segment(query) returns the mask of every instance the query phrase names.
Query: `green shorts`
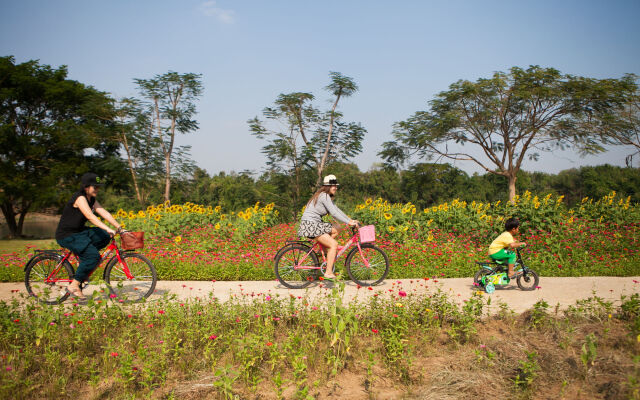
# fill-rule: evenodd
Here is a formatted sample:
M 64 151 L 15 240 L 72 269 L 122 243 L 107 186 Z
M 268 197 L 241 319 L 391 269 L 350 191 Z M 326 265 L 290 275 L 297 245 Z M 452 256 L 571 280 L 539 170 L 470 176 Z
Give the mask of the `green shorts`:
M 502 249 L 497 252 L 490 255 L 488 256 L 495 261 L 500 261 L 502 262 L 507 261 L 509 265 L 510 264 L 515 264 L 516 258 L 517 256 L 515 252 L 510 250 L 508 250 Z

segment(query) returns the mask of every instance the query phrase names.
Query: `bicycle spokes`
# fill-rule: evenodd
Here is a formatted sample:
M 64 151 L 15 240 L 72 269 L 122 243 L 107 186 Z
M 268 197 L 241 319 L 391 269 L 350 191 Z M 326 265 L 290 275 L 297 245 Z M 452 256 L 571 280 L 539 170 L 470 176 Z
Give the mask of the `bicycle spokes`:
M 134 256 L 126 256 L 114 264 L 109 270 L 108 283 L 111 289 L 112 293 L 118 300 L 129 301 L 137 301 L 148 296 L 155 286 L 155 279 L 154 272 L 145 259 Z
M 31 266 L 27 272 L 26 281 L 27 279 L 27 289 L 29 293 L 43 302 L 51 304 L 55 304 L 67 297 L 67 288 L 72 279 L 71 272 L 66 269 L 61 261 L 54 258 L 42 258 Z
M 387 271 L 387 261 L 382 253 L 374 248 L 362 248 L 359 252 L 354 255 L 350 261 L 349 267 L 351 272 L 352 278 L 356 281 L 366 282 L 369 281 L 376 281 L 382 277 Z

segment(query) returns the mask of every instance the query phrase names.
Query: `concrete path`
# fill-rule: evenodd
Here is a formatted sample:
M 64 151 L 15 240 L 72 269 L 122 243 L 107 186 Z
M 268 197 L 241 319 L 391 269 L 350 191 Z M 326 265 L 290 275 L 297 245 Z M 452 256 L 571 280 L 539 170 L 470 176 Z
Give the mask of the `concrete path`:
M 514 311 L 521 312 L 531 308 L 538 301 L 543 299 L 553 307 L 559 304 L 561 309 L 574 304 L 577 300 L 587 298 L 595 295 L 609 301 L 619 302 L 621 295 L 629 295 L 640 292 L 640 277 L 590 277 L 568 278 L 547 278 L 541 277 L 538 289 L 528 292 L 520 290 L 515 283 L 503 288 L 498 287 L 493 294 L 482 294 L 490 299 L 495 310 L 500 302 L 506 303 Z M 285 288 L 276 281 L 213 282 L 209 281 L 159 281 L 155 293 L 150 299 L 160 299 L 165 294 L 174 295 L 178 301 L 197 297 L 205 299 L 212 295 L 224 302 L 233 296 L 249 298 L 253 296 L 306 296 L 312 299 L 320 299 L 330 292 L 331 284 L 324 285 L 320 283 L 313 284 L 305 289 L 294 290 Z M 460 303 L 472 296 L 477 290 L 473 285 L 472 278 L 453 278 L 449 279 L 428 280 L 416 279 L 388 280 L 370 290 L 366 288 L 359 288 L 351 281 L 346 281 L 345 301 L 364 301 L 368 297 L 377 294 L 381 296 L 397 296 L 399 291 L 418 294 L 430 293 L 440 289 L 448 293 Z M 0 283 L 0 301 L 10 301 L 14 298 L 20 299 L 27 294 L 24 283 Z M 95 286 L 90 286 L 85 290 L 85 294 L 91 293 L 91 289 L 100 289 Z

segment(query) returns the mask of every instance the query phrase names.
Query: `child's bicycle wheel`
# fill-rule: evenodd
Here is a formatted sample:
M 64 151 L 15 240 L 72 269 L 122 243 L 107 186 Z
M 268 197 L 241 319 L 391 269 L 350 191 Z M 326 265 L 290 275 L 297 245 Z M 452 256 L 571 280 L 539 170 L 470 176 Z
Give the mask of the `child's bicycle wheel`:
M 526 291 L 530 291 L 536 289 L 539 283 L 539 277 L 536 272 L 530 270 L 526 270 L 523 274 L 517 277 L 517 285 L 521 290 Z
M 474 285 L 477 286 L 484 286 L 482 278 L 492 274 L 493 272 L 492 270 L 484 268 L 479 269 L 474 276 Z

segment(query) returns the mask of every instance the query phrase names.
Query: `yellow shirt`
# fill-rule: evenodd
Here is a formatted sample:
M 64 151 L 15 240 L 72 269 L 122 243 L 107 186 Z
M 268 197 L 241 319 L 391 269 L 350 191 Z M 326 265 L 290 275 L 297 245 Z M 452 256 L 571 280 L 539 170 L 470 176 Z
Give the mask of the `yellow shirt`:
M 489 247 L 489 255 L 496 253 L 502 249 L 506 249 L 509 245 L 515 241 L 511 233 L 507 232 L 503 232 L 493 241 Z

